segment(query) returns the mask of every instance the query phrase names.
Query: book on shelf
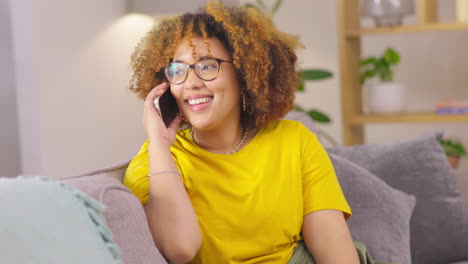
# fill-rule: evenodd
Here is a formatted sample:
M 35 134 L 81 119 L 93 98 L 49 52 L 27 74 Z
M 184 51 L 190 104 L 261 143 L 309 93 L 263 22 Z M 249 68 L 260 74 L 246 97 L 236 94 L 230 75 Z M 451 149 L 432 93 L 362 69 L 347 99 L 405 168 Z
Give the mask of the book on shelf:
M 465 101 L 459 100 L 441 100 L 437 102 L 436 107 L 436 111 L 434 111 L 438 114 L 468 114 L 468 101 L 464 100 Z

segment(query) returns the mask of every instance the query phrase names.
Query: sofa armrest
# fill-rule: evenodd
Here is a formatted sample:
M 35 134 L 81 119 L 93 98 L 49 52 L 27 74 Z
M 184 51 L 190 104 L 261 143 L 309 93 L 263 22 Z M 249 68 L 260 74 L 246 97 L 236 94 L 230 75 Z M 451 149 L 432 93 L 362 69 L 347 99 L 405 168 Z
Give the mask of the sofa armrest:
M 108 227 L 113 235 L 114 241 L 118 244 L 121 249 L 123 260 L 128 264 L 136 263 L 140 264 L 165 264 L 167 263 L 155 245 L 151 234 L 144 209 L 137 197 L 126 187 L 121 182 L 127 166 L 129 162 L 125 162 L 105 169 L 95 171 L 78 176 L 58 179 L 73 185 L 79 189 L 107 206 L 103 213 L 105 217 Z

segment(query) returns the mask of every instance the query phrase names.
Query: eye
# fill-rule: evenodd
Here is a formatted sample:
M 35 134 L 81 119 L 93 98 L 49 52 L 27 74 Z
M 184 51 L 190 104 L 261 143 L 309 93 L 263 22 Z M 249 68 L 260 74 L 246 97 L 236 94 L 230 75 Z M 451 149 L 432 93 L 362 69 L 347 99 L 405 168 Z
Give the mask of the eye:
M 200 61 L 197 65 L 198 70 L 203 73 L 210 73 L 217 70 L 218 66 L 216 61 L 209 59 L 205 59 L 207 60 Z
M 202 70 L 210 70 L 215 68 L 215 65 L 203 65 L 202 68 Z
M 183 71 L 179 69 L 177 69 L 173 71 L 174 76 L 175 75 L 179 75 L 183 73 Z
M 185 68 L 182 64 L 178 64 L 179 63 L 175 64 L 172 64 L 170 68 L 171 74 L 174 75 L 183 75 L 185 72 Z

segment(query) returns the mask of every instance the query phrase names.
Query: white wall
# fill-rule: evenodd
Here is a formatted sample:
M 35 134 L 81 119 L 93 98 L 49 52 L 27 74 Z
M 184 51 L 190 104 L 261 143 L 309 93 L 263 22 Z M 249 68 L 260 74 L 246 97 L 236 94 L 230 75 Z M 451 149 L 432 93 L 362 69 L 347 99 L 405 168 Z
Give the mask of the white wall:
M 31 0 L 18 0 L 14 1 L 10 0 L 11 25 L 14 51 L 14 60 L 18 119 L 17 121 L 18 125 L 21 157 L 21 170 L 22 174 L 35 174 L 41 172 L 41 158 L 39 146 L 38 107 L 38 97 L 37 86 L 35 82 L 35 70 L 34 68 L 35 54 L 32 36 L 32 7 Z
M 17 64 L 18 103 L 20 115 L 21 141 L 30 143 L 23 147 L 23 174 L 41 174 L 54 177 L 77 174 L 129 159 L 135 154 L 144 139 L 140 123 L 141 101 L 128 91 L 130 54 L 140 38 L 149 28 L 152 23 L 135 16 L 125 16 L 126 1 L 77 1 L 44 0 L 39 3 L 25 0 L 12 0 L 13 26 L 17 35 L 15 41 Z
M 40 124 L 41 137 L 40 144 L 43 169 L 43 174 L 54 176 L 61 176 L 78 173 L 128 159 L 133 156 L 144 139 L 140 124 L 140 109 L 141 103 L 127 88 L 130 75 L 129 67 L 130 55 L 139 38 L 148 30 L 148 24 L 132 23 L 125 20 L 125 1 L 106 0 L 100 1 L 75 1 L 45 0 L 39 5 L 34 5 L 34 36 L 36 40 L 38 80 L 41 119 Z
M 142 13 L 172 14 L 177 13 L 192 12 L 198 10 L 202 6 L 212 0 L 189 0 L 191 1 L 183 0 L 173 0 L 169 1 L 161 0 L 128 0 L 128 7 L 131 12 Z M 223 0 L 223 3 L 228 6 L 231 5 L 235 6 L 237 4 L 237 0 Z
M 9 0 L 0 0 L 0 36 L 2 36 L 2 41 L 0 41 L 0 176 L 12 176 L 17 175 L 20 171 L 20 149 L 18 137 L 16 101 L 16 94 L 14 73 L 13 52 L 10 19 L 9 4 Z

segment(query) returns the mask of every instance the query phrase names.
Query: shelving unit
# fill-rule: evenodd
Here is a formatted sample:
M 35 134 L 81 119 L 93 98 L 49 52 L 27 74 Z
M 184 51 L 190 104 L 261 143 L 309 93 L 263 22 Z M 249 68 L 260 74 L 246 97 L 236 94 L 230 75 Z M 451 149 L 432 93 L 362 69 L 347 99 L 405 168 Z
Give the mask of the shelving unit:
M 369 35 L 382 34 L 409 33 L 447 31 L 468 31 L 468 23 L 437 23 L 437 0 L 417 0 L 417 7 L 419 25 L 406 25 L 394 27 L 372 28 L 361 28 L 360 23 L 360 19 L 359 0 L 337 0 L 337 5 L 338 27 L 339 33 L 338 37 L 339 45 L 341 78 L 340 82 L 341 90 L 341 97 L 343 116 L 343 141 L 344 145 L 364 144 L 364 128 L 365 124 L 382 123 L 463 123 L 468 122 L 468 114 L 464 115 L 439 115 L 431 112 L 423 113 L 405 113 L 390 115 L 364 114 L 362 110 L 362 89 L 359 81 L 361 53 L 361 37 Z
M 406 114 L 384 115 L 357 115 L 349 122 L 352 124 L 357 125 L 369 123 L 440 123 L 442 122 L 447 123 L 447 122 L 451 123 L 468 122 L 468 114 L 462 114 L 456 115 L 454 114 L 442 115 L 431 113 L 404 113 Z
M 379 28 L 350 30 L 346 34 L 347 38 L 360 37 L 365 35 L 378 34 L 404 33 L 430 32 L 445 31 L 461 31 L 468 30 L 468 23 L 439 23 L 437 24 L 417 25 L 413 25 L 393 27 Z

